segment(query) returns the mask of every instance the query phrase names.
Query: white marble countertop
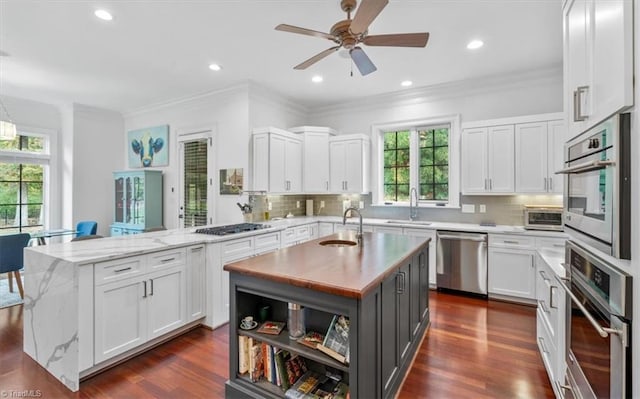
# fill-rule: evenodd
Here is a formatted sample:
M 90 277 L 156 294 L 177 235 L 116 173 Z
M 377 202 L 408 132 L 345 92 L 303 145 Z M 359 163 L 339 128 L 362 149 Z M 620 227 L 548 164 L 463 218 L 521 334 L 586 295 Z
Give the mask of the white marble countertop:
M 565 255 L 564 251 L 558 251 L 557 249 L 543 248 L 542 249 L 538 249 L 538 253 L 545 263 L 554 271 L 556 275 L 562 278 L 567 277 L 566 268 L 562 265 L 565 261 Z
M 253 235 L 262 234 L 311 223 L 319 222 L 342 223 L 342 218 L 337 216 L 303 216 L 262 222 L 270 227 L 254 231 L 223 236 L 208 235 L 195 233 L 196 228 L 189 228 L 166 230 L 134 235 L 129 235 L 32 247 L 28 247 L 26 251 L 34 251 L 53 258 L 60 259 L 79 265 L 86 264 L 147 253 L 195 244 L 221 242 Z M 495 233 L 522 234 L 550 237 L 567 237 L 563 232 L 547 232 L 526 230 L 521 226 L 498 225 L 494 227 L 475 224 L 434 222 L 428 225 L 426 221 L 414 222 L 403 220 L 395 220 L 364 218 L 363 224 L 376 226 L 403 227 L 434 230 L 450 230 Z M 346 219 L 348 224 L 355 224 L 360 223 L 358 217 Z M 218 224 L 205 227 L 219 226 L 224 224 Z

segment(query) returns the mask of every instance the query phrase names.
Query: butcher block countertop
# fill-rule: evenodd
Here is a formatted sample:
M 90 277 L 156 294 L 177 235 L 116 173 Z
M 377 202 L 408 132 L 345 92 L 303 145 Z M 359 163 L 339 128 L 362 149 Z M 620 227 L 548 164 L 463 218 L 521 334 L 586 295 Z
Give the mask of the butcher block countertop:
M 347 240 L 356 241 L 356 234 L 352 231 L 345 231 L 274 252 L 225 265 L 223 270 L 283 283 L 341 296 L 360 299 L 396 270 L 418 250 L 429 244 L 430 238 L 378 233 L 363 233 L 363 245 L 344 247 L 323 246 L 318 243 L 327 240 Z

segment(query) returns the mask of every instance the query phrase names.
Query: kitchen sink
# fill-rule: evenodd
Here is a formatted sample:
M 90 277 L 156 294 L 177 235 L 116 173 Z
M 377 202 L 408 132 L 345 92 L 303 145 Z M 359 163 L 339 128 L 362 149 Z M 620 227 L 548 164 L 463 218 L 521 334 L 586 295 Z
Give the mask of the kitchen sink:
M 407 224 L 412 225 L 418 225 L 429 226 L 433 223 L 432 222 L 420 221 L 401 221 L 391 220 L 387 220 L 386 223 L 393 224 L 399 224 L 403 225 Z
M 343 240 L 336 239 L 332 240 L 328 240 L 322 241 L 318 244 L 322 246 L 339 247 L 346 247 L 353 246 L 357 245 L 357 242 L 348 240 Z

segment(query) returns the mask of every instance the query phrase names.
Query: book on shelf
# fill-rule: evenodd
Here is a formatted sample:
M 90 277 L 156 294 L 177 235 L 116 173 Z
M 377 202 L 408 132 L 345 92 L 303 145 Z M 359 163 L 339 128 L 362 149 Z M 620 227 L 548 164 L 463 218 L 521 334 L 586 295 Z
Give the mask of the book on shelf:
M 310 331 L 296 341 L 301 344 L 309 347 L 313 349 L 317 349 L 317 345 L 323 343 L 325 337 L 323 334 L 313 331 Z
M 238 364 L 239 370 L 238 370 L 240 374 L 246 374 L 249 370 L 249 337 L 242 335 L 238 335 Z
M 307 371 L 294 385 L 285 392 L 285 398 L 292 399 L 347 399 L 349 396 L 349 386 L 344 382 L 339 379 L 334 379 L 313 371 Z
M 277 335 L 284 329 L 285 323 L 286 322 L 266 321 L 258 328 L 257 332 L 266 334 Z
M 278 378 L 279 382 L 278 385 L 285 391 L 291 386 L 290 379 L 286 369 L 285 362 L 291 357 L 288 351 L 281 349 L 275 353 L 275 361 Z
M 250 378 L 253 382 L 257 382 L 264 374 L 264 367 L 262 353 L 262 346 L 260 342 L 253 342 L 250 348 L 250 357 L 249 368 Z
M 334 315 L 327 332 L 322 343 L 317 345 L 317 349 L 339 361 L 344 364 L 349 364 L 349 320 L 346 316 L 340 315 Z

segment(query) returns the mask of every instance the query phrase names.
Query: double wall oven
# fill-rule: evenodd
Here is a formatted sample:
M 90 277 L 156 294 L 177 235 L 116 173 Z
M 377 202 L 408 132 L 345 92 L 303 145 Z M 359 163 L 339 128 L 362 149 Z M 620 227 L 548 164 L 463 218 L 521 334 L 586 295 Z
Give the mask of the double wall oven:
M 624 259 L 630 259 L 630 221 L 631 217 L 630 156 L 630 114 L 617 114 L 568 142 L 566 146 L 565 161 L 565 169 L 556 173 L 566 174 L 565 185 L 564 222 L 565 230 L 572 236 L 609 255 Z
M 565 393 L 565 398 L 631 398 L 631 355 L 632 277 L 571 241 L 566 244 L 565 264 L 570 276 L 568 280 L 556 277 L 560 286 L 566 291 L 567 297 L 566 361 L 567 367 Z

